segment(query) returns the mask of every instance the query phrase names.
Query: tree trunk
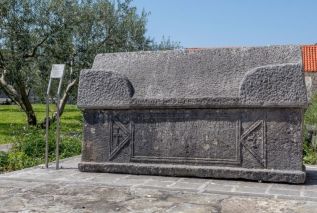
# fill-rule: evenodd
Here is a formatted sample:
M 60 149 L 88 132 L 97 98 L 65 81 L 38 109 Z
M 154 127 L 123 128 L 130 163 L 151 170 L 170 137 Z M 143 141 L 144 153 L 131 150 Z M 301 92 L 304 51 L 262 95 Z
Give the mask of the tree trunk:
M 36 126 L 37 122 L 36 116 L 33 110 L 33 109 L 31 110 L 26 112 L 27 116 L 27 121 L 29 125 Z
M 37 125 L 37 121 L 36 116 L 31 103 L 30 101 L 25 87 L 24 84 L 19 84 L 19 88 L 22 102 L 25 107 L 25 110 L 24 110 L 27 116 L 27 121 L 29 125 L 35 126 Z
M 16 85 L 18 85 L 16 89 L 5 80 L 5 77 L 6 71 L 4 70 L 1 76 L 0 81 L 0 86 L 8 97 L 13 101 L 20 106 L 22 110 L 26 113 L 27 119 L 27 123 L 30 125 L 35 126 L 37 123 L 36 115 L 35 114 L 31 103 L 29 99 L 28 98 L 27 92 L 25 88 L 24 82 L 20 82 Z

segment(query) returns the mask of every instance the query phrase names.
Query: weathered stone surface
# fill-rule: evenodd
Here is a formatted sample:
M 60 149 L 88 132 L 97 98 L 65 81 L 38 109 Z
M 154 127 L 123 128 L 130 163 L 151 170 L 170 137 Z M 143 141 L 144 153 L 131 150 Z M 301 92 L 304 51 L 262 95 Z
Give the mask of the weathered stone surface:
M 313 79 L 312 77 L 305 74 L 305 83 L 307 91 L 307 96 L 308 102 L 311 102 L 312 94 L 314 93 L 313 88 Z
M 12 148 L 12 144 L 4 144 L 0 145 L 0 152 L 3 151 L 3 152 L 7 152 Z
M 310 97 L 317 92 L 317 73 L 315 72 L 304 72 L 305 76 L 307 90 L 308 94 L 308 97 Z
M 228 167 L 210 166 L 194 166 L 184 165 L 162 164 L 129 163 L 118 163 L 108 162 L 104 163 L 88 162 L 79 163 L 79 170 L 86 172 L 96 172 L 119 173 L 154 175 L 176 176 L 187 177 L 213 178 L 236 179 L 245 179 L 272 182 L 304 183 L 306 177 L 305 172 L 299 171 L 281 170 L 277 170 L 269 171 L 265 169 L 249 169 Z
M 180 50 L 174 51 L 146 52 L 102 54 L 96 56 L 92 69 L 83 71 L 80 80 L 78 106 L 82 108 L 127 108 L 140 106 L 163 107 L 190 107 L 197 106 L 201 107 L 222 106 L 270 105 L 275 106 L 281 106 L 288 105 L 301 106 L 306 104 L 306 91 L 301 69 L 301 52 L 299 46 L 270 46 L 266 47 L 234 48 L 223 48 L 205 49 L 192 52 Z M 127 78 L 134 89 L 133 96 L 123 102 L 118 102 L 116 81 L 109 84 L 108 74 L 113 72 Z M 109 89 L 106 94 L 100 95 L 100 91 L 105 91 L 101 85 Z M 102 70 L 107 73 L 103 76 L 99 75 Z M 106 96 L 105 101 L 98 100 Z M 259 82 L 262 86 L 257 89 Z M 287 85 L 289 90 L 284 89 Z M 86 75 L 95 75 L 89 77 Z
M 255 180 L 303 183 L 305 179 L 305 172 L 302 165 L 302 133 L 303 113 L 307 103 L 306 89 L 301 64 L 301 55 L 300 48 L 296 46 L 270 46 L 272 47 L 206 49 L 193 52 L 178 51 L 124 53 L 98 55 L 91 70 L 81 71 L 78 99 L 78 106 L 84 110 L 85 125 L 82 162 L 79 167 L 81 171 L 122 172 L 137 174 L 152 174 L 176 176 L 188 176 L 230 178 L 242 178 Z
M 85 102 L 97 105 L 104 105 L 111 101 L 114 105 L 118 105 L 126 102 L 132 97 L 134 93 L 132 85 L 126 77 L 116 73 L 112 72 L 107 72 L 95 70 L 93 73 L 88 70 L 81 70 L 81 79 L 86 79 L 80 82 L 81 86 L 78 91 L 81 97 L 85 97 Z
M 240 96 L 241 100 L 244 104 L 255 105 L 262 105 L 266 106 L 269 105 L 273 106 L 276 104 L 281 106 L 282 105 L 290 106 L 293 104 L 296 106 L 301 105 L 299 104 L 305 105 L 307 101 L 306 96 L 305 84 L 303 84 L 303 74 L 301 71 L 301 64 L 284 64 L 282 65 L 270 65 L 256 68 L 247 72 L 244 78 L 240 87 Z

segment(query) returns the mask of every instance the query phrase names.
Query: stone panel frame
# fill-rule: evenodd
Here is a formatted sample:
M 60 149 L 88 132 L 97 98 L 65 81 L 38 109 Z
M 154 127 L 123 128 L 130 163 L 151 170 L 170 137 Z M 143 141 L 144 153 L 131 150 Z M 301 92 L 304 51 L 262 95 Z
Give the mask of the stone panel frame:
M 130 147 L 130 162 L 161 163 L 184 163 L 207 164 L 222 164 L 236 166 L 242 166 L 242 160 L 243 156 L 242 151 L 243 147 L 245 149 L 254 156 L 254 159 L 260 163 L 262 168 L 267 168 L 266 139 L 266 123 L 265 118 L 257 119 L 243 132 L 241 125 L 242 121 L 240 116 L 235 122 L 235 136 L 236 134 L 235 143 L 235 159 L 215 158 L 202 158 L 168 157 L 162 157 L 148 156 L 136 155 L 134 147 L 135 145 L 135 136 L 134 138 L 135 125 L 133 120 L 129 114 L 129 124 L 122 124 L 117 116 L 113 116 L 110 120 L 109 129 L 109 160 L 112 161 L 120 152 L 123 147 L 128 146 Z M 258 153 L 246 144 L 245 140 L 251 133 L 259 129 L 260 129 L 261 133 L 261 153 Z M 220 116 L 219 119 L 225 119 L 225 116 Z M 123 139 L 120 141 L 119 137 Z M 113 145 L 116 143 L 116 146 Z
M 163 157 L 143 156 L 139 156 L 135 155 L 134 148 L 134 144 L 135 142 L 133 137 L 133 139 L 131 145 L 131 156 L 130 160 L 131 162 L 162 163 L 194 163 L 203 164 L 210 163 L 217 164 L 236 165 L 241 165 L 241 147 L 239 138 L 240 128 L 240 122 L 239 120 L 235 122 L 236 124 L 236 142 L 235 140 L 236 155 L 234 160 L 230 159 L 222 159 L 202 158 L 195 158 L 175 157 Z M 134 137 L 134 133 L 133 136 Z

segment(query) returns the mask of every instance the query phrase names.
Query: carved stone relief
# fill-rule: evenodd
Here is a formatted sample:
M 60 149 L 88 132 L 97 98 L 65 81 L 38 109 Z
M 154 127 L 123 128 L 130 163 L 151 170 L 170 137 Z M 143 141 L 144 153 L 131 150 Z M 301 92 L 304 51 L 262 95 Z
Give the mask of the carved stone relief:
M 110 151 L 109 160 L 112 160 L 121 150 L 124 146 L 131 141 L 132 135 L 132 123 L 130 122 L 127 124 L 122 123 L 118 118 L 115 117 L 111 119 L 110 130 L 110 139 L 109 143 Z
M 259 165 L 263 168 L 266 168 L 266 138 L 265 136 L 266 132 L 265 127 L 266 129 L 265 121 L 263 120 L 259 120 L 255 122 L 242 133 L 240 137 L 240 142 L 242 149 L 242 153 L 247 152 L 257 163 Z M 243 156 L 245 155 L 244 153 Z

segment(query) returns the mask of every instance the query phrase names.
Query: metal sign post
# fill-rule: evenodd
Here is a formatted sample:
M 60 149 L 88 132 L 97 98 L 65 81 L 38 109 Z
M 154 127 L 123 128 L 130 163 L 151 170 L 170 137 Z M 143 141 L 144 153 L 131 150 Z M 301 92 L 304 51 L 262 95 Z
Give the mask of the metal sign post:
M 59 169 L 59 154 L 60 134 L 60 107 L 59 109 L 60 101 L 60 94 L 62 83 L 63 76 L 64 74 L 65 64 L 53 64 L 48 85 L 46 96 L 46 133 L 45 138 L 46 142 L 45 151 L 45 167 L 48 168 L 48 139 L 49 119 L 49 98 L 50 90 L 52 79 L 59 79 L 59 83 L 57 92 L 56 97 L 57 95 L 57 104 L 56 102 L 57 108 L 56 106 L 57 110 L 56 120 L 57 124 L 56 137 L 56 169 Z

